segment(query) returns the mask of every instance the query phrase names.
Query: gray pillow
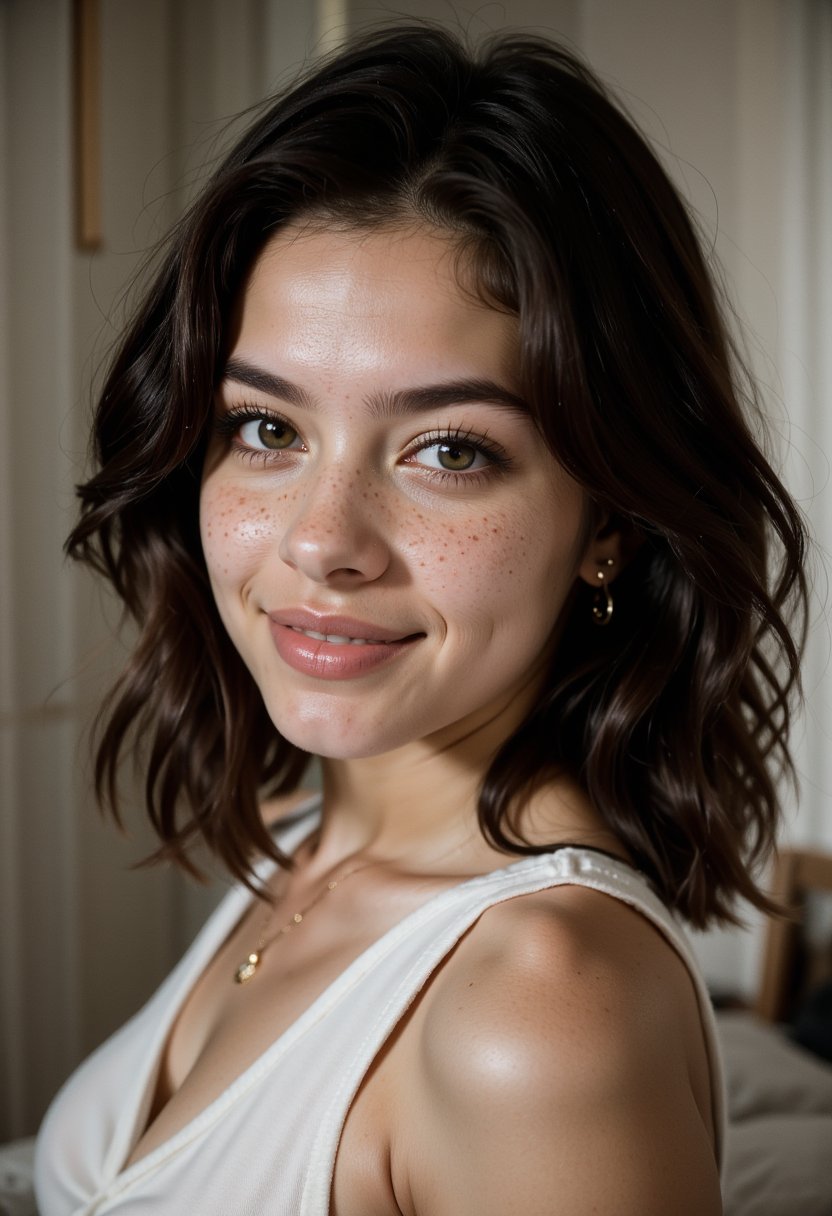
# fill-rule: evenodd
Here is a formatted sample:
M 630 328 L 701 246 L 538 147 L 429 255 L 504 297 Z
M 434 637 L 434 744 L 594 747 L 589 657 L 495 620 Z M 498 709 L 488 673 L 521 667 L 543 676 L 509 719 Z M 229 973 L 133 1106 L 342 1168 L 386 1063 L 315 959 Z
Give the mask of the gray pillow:
M 724 1216 L 832 1216 L 832 1115 L 769 1115 L 728 1126 L 722 1184 Z
M 777 1028 L 746 1013 L 719 1013 L 717 1022 L 725 1067 L 729 1124 L 765 1114 L 832 1114 L 832 1065 L 825 1063 L 789 1041 Z M 832 1141 L 826 1149 L 832 1160 Z M 826 1215 L 832 1216 L 832 1205 Z
M 0 1216 L 37 1216 L 33 1188 L 33 1169 L 34 1139 L 27 1139 L 0 1145 Z

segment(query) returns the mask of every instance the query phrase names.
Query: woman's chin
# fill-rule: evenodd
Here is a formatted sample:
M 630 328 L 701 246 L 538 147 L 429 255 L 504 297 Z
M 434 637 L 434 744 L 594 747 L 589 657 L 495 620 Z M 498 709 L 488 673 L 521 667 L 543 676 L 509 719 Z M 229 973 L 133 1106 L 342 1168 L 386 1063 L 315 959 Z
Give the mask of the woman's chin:
M 389 725 L 380 727 L 358 722 L 350 718 L 314 718 L 305 719 L 280 713 L 271 716 L 276 728 L 285 740 L 300 749 L 323 759 L 332 760 L 356 760 L 378 756 L 397 749 L 412 740 L 407 732 L 390 730 Z

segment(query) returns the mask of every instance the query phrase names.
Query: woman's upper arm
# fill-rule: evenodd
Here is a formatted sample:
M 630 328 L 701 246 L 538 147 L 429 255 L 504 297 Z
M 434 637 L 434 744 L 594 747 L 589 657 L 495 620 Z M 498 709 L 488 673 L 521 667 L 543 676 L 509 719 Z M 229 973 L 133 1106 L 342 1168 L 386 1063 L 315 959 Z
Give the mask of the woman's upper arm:
M 521 948 L 472 951 L 444 976 L 423 1026 L 406 1139 L 407 1190 L 415 1216 L 502 1216 L 515 1212 L 533 1216 L 562 1212 L 574 1216 L 717 1216 L 722 1211 L 713 1146 L 691 1085 L 686 1048 L 675 1014 L 675 995 L 662 992 L 662 963 L 653 969 L 650 955 L 619 959 L 613 943 L 586 951 L 567 920 L 542 916 L 525 925 Z

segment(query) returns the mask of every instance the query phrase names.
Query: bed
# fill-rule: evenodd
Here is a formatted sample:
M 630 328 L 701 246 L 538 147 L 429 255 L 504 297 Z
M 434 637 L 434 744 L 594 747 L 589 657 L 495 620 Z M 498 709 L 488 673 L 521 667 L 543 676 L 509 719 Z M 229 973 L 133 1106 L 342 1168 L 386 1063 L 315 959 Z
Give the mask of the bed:
M 726 1070 L 729 1115 L 723 1181 L 724 1216 L 832 1216 L 832 1061 L 832 1051 L 824 1058 L 832 1031 L 832 858 L 812 851 L 781 851 L 775 868 L 774 885 L 776 897 L 795 911 L 791 919 L 772 920 L 769 924 L 760 989 L 754 1008 L 719 1009 L 717 1017 Z M 0 1147 L 0 1216 L 36 1216 L 31 1187 L 33 1141 L 26 1140 Z M 817 901 L 827 900 L 826 915 L 815 906 Z
M 759 993 L 753 1011 L 720 1011 L 718 1019 L 726 1071 L 729 1115 L 723 1185 L 725 1216 L 832 1216 L 832 919 L 832 857 L 815 851 L 785 850 L 779 854 L 774 873 L 773 894 L 794 911 L 791 918 L 769 921 Z

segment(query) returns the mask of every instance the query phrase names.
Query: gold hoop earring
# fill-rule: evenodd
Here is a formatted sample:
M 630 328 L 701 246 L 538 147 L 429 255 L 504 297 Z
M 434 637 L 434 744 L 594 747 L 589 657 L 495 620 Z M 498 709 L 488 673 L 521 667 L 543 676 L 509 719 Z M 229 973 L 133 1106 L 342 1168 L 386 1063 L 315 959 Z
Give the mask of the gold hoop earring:
M 610 589 L 605 580 L 605 572 L 602 568 L 597 571 L 599 585 L 594 593 L 591 611 L 593 621 L 597 626 L 604 627 L 610 624 L 614 610 L 614 602 Z M 615 561 L 611 558 L 607 558 L 603 564 L 608 568 L 613 566 Z

